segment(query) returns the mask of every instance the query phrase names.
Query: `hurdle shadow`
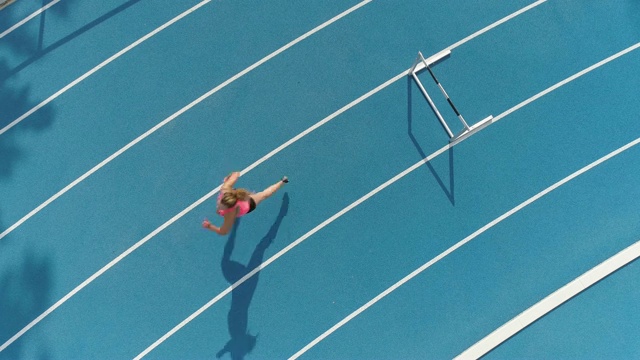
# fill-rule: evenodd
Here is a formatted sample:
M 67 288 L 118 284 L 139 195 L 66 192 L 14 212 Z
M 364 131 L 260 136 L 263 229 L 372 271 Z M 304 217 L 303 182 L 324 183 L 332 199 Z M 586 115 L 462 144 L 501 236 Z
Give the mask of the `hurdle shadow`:
M 12 51 L 17 54 L 29 56 L 41 50 L 44 37 L 46 20 L 49 16 L 53 15 L 59 17 L 68 17 L 70 13 L 70 8 L 76 0 L 63 0 L 41 13 L 20 28 L 16 29 L 9 35 L 1 40 Z M 12 16 L 11 9 L 13 5 L 9 5 L 3 12 L 0 18 L 0 32 L 3 32 L 16 24 L 23 19 Z M 23 27 L 36 26 L 33 24 L 37 24 L 38 33 L 38 37 L 30 36 L 27 31 L 22 30 Z M 44 7 L 54 0 L 41 0 L 38 2 L 40 8 Z
M 225 345 L 215 356 L 219 359 L 228 352 L 233 360 L 242 359 L 253 350 L 256 344 L 258 335 L 251 335 L 248 328 L 248 312 L 251 301 L 257 287 L 260 271 L 232 290 L 231 308 L 228 313 L 228 328 L 231 339 Z M 249 262 L 246 266 L 230 259 L 235 243 L 236 233 L 240 220 L 236 221 L 225 246 L 221 265 L 223 274 L 229 284 L 233 284 L 262 264 L 265 252 L 275 239 L 279 228 L 288 211 L 289 197 L 285 192 L 278 216 L 268 232 L 260 241 L 253 252 Z
M 46 27 L 47 12 L 62 16 L 67 16 L 70 1 L 76 0 L 64 0 L 39 15 L 39 34 L 35 45 L 33 40 L 27 39 L 21 36 L 10 36 L 9 45 L 16 51 L 26 55 L 31 55 L 25 61 L 13 68 L 0 74 L 0 81 L 3 81 L 13 76 L 26 68 L 44 56 L 73 40 L 90 30 L 141 1 L 142 0 L 130 0 L 113 9 L 90 22 L 61 39 L 43 49 L 43 40 Z M 46 0 L 42 0 L 42 6 L 46 5 L 50 1 Z
M 453 147 L 449 147 L 448 151 L 449 163 L 449 183 L 447 188 L 447 186 L 438 174 L 430 162 L 426 162 L 427 167 L 438 183 L 453 206 L 455 206 L 455 193 L 454 170 L 454 164 L 453 160 L 454 156 L 454 152 Z M 407 108 L 408 130 L 408 135 L 423 160 L 427 157 L 427 156 L 414 135 L 412 129 L 412 87 L 413 83 L 412 79 L 409 75 L 407 78 Z M 436 115 L 434 110 L 429 106 L 432 112 Z

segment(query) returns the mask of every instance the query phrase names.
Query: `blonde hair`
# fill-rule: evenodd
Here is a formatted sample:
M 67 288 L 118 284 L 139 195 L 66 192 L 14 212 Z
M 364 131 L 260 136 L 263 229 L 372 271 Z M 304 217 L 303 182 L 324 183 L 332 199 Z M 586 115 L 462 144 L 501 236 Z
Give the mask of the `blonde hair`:
M 235 189 L 226 191 L 220 200 L 221 204 L 229 208 L 235 206 L 238 200 L 243 201 L 249 199 L 250 194 L 248 190 L 244 189 Z

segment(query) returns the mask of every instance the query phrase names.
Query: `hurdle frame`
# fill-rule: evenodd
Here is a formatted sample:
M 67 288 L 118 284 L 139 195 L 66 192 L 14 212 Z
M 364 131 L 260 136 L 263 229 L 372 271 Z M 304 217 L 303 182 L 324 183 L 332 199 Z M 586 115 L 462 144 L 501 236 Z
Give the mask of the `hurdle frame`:
M 0 0 L 0 10 L 4 9 L 5 8 L 9 5 L 11 4 L 16 0 Z
M 452 101 L 442 85 L 432 71 L 431 66 L 451 55 L 451 50 L 444 50 L 426 59 L 421 52 L 418 52 L 418 56 L 410 69 L 409 73 L 412 77 L 420 89 L 423 95 L 429 104 L 449 138 L 449 143 L 456 143 L 460 141 L 492 123 L 493 119 L 492 114 L 473 125 L 469 126 Z M 424 87 L 418 77 L 418 73 L 426 69 L 439 88 L 449 104 L 463 125 L 463 130 L 455 136 L 447 124 L 444 118 Z

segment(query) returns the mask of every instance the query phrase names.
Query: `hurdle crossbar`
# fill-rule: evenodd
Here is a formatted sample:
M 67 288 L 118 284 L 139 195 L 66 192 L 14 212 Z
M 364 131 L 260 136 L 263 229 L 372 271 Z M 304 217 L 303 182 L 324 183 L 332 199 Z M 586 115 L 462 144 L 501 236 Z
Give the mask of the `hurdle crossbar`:
M 0 10 L 4 9 L 6 7 L 15 1 L 13 0 L 0 0 Z

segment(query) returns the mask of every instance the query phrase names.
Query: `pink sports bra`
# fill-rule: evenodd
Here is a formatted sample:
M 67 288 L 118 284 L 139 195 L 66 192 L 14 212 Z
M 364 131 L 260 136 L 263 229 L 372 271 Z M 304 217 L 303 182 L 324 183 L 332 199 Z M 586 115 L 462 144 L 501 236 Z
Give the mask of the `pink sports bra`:
M 239 199 L 233 207 L 225 209 L 222 209 L 218 208 L 217 212 L 219 215 L 224 217 L 227 214 L 233 211 L 237 208 L 239 208 L 239 213 L 238 211 L 237 217 L 241 217 L 245 215 L 249 212 L 250 208 L 250 206 L 249 201 L 245 200 L 240 201 Z M 218 207 L 222 206 L 221 205 L 220 201 L 223 195 L 224 194 L 221 190 L 218 196 Z

